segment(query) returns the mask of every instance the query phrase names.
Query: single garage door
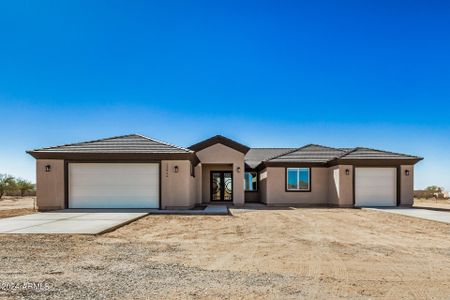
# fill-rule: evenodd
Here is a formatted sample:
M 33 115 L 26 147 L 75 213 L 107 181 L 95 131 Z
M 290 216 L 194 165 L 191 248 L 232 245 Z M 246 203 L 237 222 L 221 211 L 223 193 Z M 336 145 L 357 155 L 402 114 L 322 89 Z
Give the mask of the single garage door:
M 159 208 L 159 164 L 151 163 L 70 163 L 68 167 L 69 193 L 69 208 Z
M 397 168 L 355 168 L 355 206 L 396 206 L 397 200 Z

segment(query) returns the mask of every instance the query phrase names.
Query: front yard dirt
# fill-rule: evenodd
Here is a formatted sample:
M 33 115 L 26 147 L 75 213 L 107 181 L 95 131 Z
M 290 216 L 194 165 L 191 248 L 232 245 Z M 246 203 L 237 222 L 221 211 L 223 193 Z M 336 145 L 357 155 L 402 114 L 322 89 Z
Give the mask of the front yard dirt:
M 450 213 L 450 200 L 448 199 L 414 199 L 414 207 L 420 208 L 424 208 L 437 209 L 448 210 Z
M 3 196 L 0 200 L 0 218 L 14 217 L 15 216 L 30 214 L 35 212 L 34 207 L 35 197 L 19 197 Z
M 29 235 L 0 235 L 0 296 L 35 298 L 70 298 L 77 299 L 92 298 L 115 299 L 140 298 L 245 298 L 249 299 L 264 298 L 288 299 L 309 298 L 383 298 L 387 299 L 416 298 L 448 298 L 450 294 L 450 225 L 435 222 L 371 211 L 352 209 L 330 209 L 301 208 L 295 209 L 233 210 L 234 216 L 183 216 L 151 215 L 103 236 Z M 12 289 L 13 284 L 31 284 L 34 288 Z

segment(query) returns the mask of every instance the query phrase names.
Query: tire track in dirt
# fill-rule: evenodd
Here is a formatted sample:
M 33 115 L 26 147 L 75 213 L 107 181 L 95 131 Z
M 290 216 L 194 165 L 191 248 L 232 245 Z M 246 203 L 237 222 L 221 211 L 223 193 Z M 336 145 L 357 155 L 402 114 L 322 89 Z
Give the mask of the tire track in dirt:
M 325 241 L 322 239 L 317 239 L 317 246 L 319 246 L 319 249 L 315 249 L 314 244 L 311 244 L 311 249 L 315 250 L 310 252 L 315 256 L 317 256 L 313 253 L 319 253 L 327 259 L 324 260 L 330 264 L 326 264 L 332 269 L 325 271 L 333 273 L 329 275 L 340 283 L 332 286 L 336 288 L 333 294 L 339 297 L 348 297 L 348 295 L 343 295 L 347 293 L 345 293 L 344 286 L 349 283 L 348 269 L 344 262 L 342 258 L 338 253 L 334 252 L 335 255 L 330 255 L 329 251 L 334 251 L 330 246 L 329 242 Z M 294 218 L 303 221 L 308 217 L 297 209 L 293 215 Z M 311 226 L 312 231 L 315 236 L 323 236 L 324 232 L 315 225 Z M 319 263 L 319 270 L 322 271 L 324 266 L 322 266 L 324 259 L 323 261 L 322 256 L 318 261 L 316 258 L 316 263 Z M 317 285 L 320 286 L 320 274 L 318 277 Z M 319 290 L 317 287 L 315 297 Z M 315 222 L 309 222 L 313 224 Z
M 322 251 L 316 248 L 315 242 L 308 242 L 302 246 L 307 246 L 309 251 L 307 251 L 308 256 L 305 260 L 306 264 L 306 268 L 302 268 L 300 274 L 303 278 L 307 278 L 309 280 L 308 289 L 308 299 L 317 299 L 321 288 L 321 283 L 320 283 L 322 268 Z M 294 223 L 296 228 L 301 228 L 307 230 L 309 233 L 311 230 L 309 223 L 305 223 L 305 218 L 298 217 L 294 215 L 292 211 L 288 211 L 290 212 L 282 214 L 281 218 L 288 227 L 293 227 Z M 286 233 L 289 237 L 293 241 L 300 242 L 307 239 L 299 239 L 299 234 L 294 231 L 290 231 Z M 305 253 L 303 248 L 298 251 L 302 251 Z
M 398 268 L 393 266 L 393 264 L 383 264 L 388 267 L 391 272 L 398 278 L 399 282 L 405 283 L 402 286 L 408 290 L 408 294 L 410 294 L 411 295 L 413 299 L 429 299 L 429 297 L 427 293 L 423 288 L 422 284 L 415 285 L 415 289 L 411 288 L 411 287 L 403 278 L 403 272 Z M 392 286 L 389 290 L 386 295 L 386 298 L 397 298 L 398 294 L 393 295 L 395 286 Z M 378 258 L 374 259 L 379 263 L 382 263 L 382 260 Z

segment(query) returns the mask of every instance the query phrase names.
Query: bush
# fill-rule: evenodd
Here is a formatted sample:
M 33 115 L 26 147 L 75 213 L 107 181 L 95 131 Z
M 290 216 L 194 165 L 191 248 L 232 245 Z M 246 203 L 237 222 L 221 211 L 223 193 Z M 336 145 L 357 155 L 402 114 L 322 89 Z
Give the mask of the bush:
M 29 181 L 20 178 L 16 180 L 13 176 L 6 174 L 0 174 L 0 200 L 4 195 L 13 196 L 30 196 L 35 195 L 35 185 Z
M 447 194 L 442 187 L 434 186 L 430 186 L 423 190 L 418 190 L 414 191 L 414 198 L 431 199 L 431 198 L 440 199 L 446 199 L 448 198 Z
M 14 191 L 17 188 L 15 179 L 11 175 L 5 174 L 0 174 L 0 199 L 7 193 Z

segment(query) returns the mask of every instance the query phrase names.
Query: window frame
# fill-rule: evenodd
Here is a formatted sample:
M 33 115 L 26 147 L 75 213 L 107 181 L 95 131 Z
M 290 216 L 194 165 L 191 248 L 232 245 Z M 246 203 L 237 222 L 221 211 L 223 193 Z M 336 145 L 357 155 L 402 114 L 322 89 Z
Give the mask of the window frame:
M 255 171 L 247 170 L 248 171 L 244 171 L 244 192 L 258 192 L 259 188 L 259 172 Z M 255 173 L 256 175 L 256 189 L 254 190 L 248 190 L 246 189 L 245 180 L 246 180 L 245 177 L 245 173 Z
M 311 171 L 312 173 L 311 167 L 286 167 L 285 170 L 285 191 L 288 192 L 311 192 L 311 188 L 312 184 L 311 179 Z M 302 169 L 304 170 L 308 170 L 308 174 L 309 176 L 308 181 L 309 179 L 308 185 L 308 189 L 289 189 L 288 186 L 288 171 L 294 169 L 300 170 Z

